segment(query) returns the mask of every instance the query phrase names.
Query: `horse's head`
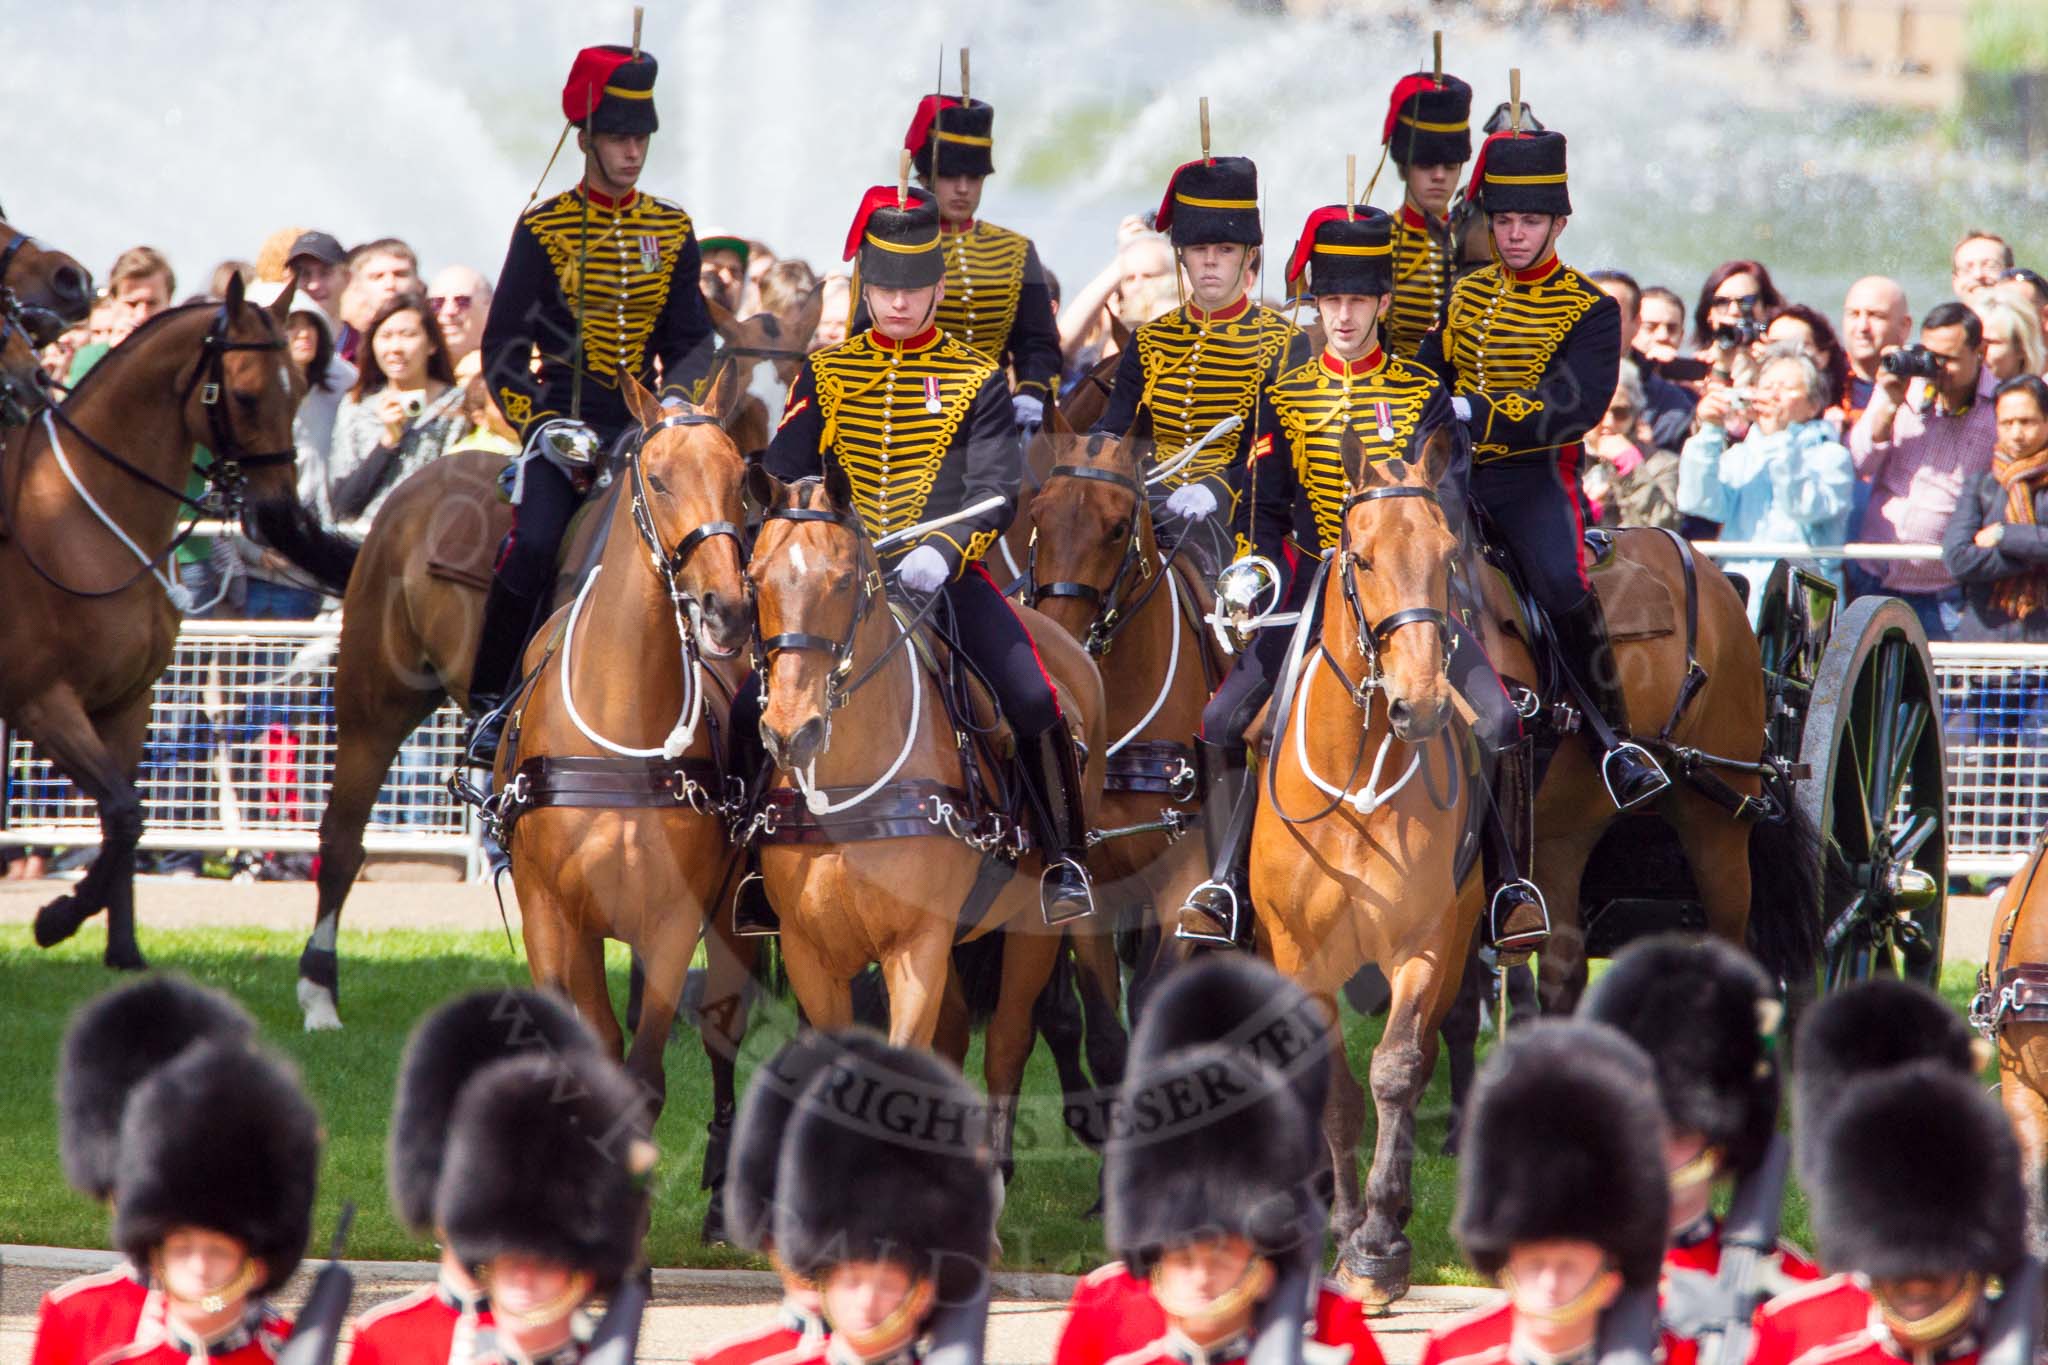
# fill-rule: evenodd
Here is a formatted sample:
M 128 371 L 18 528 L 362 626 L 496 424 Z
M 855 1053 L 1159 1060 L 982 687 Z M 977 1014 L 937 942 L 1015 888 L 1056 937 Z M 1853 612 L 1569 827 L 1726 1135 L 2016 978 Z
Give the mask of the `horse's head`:
M 90 273 L 70 255 L 49 249 L 4 222 L 0 222 L 0 304 L 10 303 L 19 314 L 17 321 L 27 329 L 36 348 L 53 344 L 67 327 L 85 322 L 94 299 Z
M 1410 742 L 1430 737 L 1446 722 L 1452 701 L 1447 673 L 1449 588 L 1457 541 L 1448 527 L 1436 490 L 1453 451 L 1450 429 L 1441 427 L 1425 441 L 1420 461 L 1365 461 L 1355 431 L 1348 426 L 1340 442 L 1347 489 L 1338 561 L 1330 573 L 1324 612 L 1326 641 L 1334 621 L 1347 618 L 1387 700 L 1390 723 L 1397 738 Z
M 1098 434 L 1080 438 L 1063 429 L 1052 436 L 1056 460 L 1031 504 L 1034 532 L 1030 561 L 1031 604 L 1078 640 L 1087 641 L 1115 623 L 1108 617 L 1158 570 L 1142 476 L 1132 442 Z
M 178 380 L 187 434 L 243 482 L 249 502 L 260 505 L 297 500 L 293 422 L 305 385 L 290 356 L 284 327 L 293 291 L 288 287 L 269 309 L 245 302 L 240 276 L 231 276 L 226 296 L 208 319 L 198 351 Z
M 879 564 L 863 532 L 843 473 L 832 463 L 825 478 L 782 485 L 757 464 L 748 471 L 748 491 L 767 511 L 747 570 L 755 601 L 762 694 L 761 737 L 769 755 L 785 773 L 805 770 L 824 754 L 830 741 L 830 715 L 842 703 L 860 627 L 883 598 Z
M 0 429 L 27 425 L 46 403 L 45 379 L 40 367 L 38 353 L 27 327 L 12 309 L 0 307 Z
M 752 620 L 745 578 L 742 546 L 744 458 L 721 424 L 723 414 L 738 395 L 737 375 L 727 370 L 700 406 L 664 406 L 634 376 L 621 370 L 621 384 L 629 409 L 646 434 L 628 476 L 634 521 L 643 543 L 684 603 L 701 649 L 728 658 L 745 644 Z

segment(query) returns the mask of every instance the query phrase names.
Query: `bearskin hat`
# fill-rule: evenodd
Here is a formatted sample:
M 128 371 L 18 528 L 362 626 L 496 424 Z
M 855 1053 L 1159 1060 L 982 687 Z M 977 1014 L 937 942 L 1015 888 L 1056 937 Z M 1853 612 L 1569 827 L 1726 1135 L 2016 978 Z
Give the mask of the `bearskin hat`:
M 601 45 L 581 49 L 574 60 L 561 96 L 564 118 L 597 134 L 653 134 L 660 126 L 652 95 L 659 66 L 651 53 L 616 45 Z
M 152 975 L 97 996 L 74 1013 L 61 1045 L 57 1085 L 60 1150 L 66 1179 L 80 1192 L 103 1201 L 114 1195 L 122 1111 L 133 1090 L 148 1074 L 197 1041 L 208 1039 L 242 1043 L 255 1037 L 257 1026 L 245 1010 L 228 996 L 175 975 Z
M 944 259 L 940 244 L 940 220 L 935 198 L 920 187 L 873 186 L 865 193 L 852 220 L 844 250 L 844 259 L 855 262 L 859 285 L 914 290 L 934 285 L 944 278 Z
M 919 175 L 929 181 L 935 176 L 964 176 L 985 177 L 993 172 L 992 151 L 994 108 L 980 100 L 935 94 L 920 99 L 903 144 L 913 155 L 913 163 Z
M 2025 1255 L 2025 1198 L 2015 1140 L 2005 1114 L 1974 1080 L 1937 1061 L 1922 1060 L 1857 1079 L 1828 1111 L 1813 1147 L 1812 1225 L 1822 1259 L 1830 1268 L 1883 1279 L 1966 1272 L 2003 1273 Z
M 133 1263 L 142 1267 L 173 1229 L 191 1225 L 233 1237 L 264 1264 L 265 1274 L 251 1293 L 265 1296 L 283 1285 L 297 1268 L 309 1236 L 320 1152 L 319 1121 L 294 1072 L 281 1060 L 238 1040 L 205 1039 L 152 1072 L 136 1087 L 122 1119 L 112 1240 Z
M 1215 1043 L 1243 1051 L 1285 1078 L 1313 1125 L 1320 1121 L 1329 1088 L 1329 1028 L 1326 1012 L 1306 991 L 1261 960 L 1244 954 L 1209 954 L 1171 974 L 1148 1002 L 1133 1037 L 1126 1072 L 1132 1075 L 1184 1048 Z M 1319 1136 L 1311 1138 L 1311 1156 L 1320 1157 L 1325 1150 Z
M 1330 205 L 1312 211 L 1286 268 L 1286 282 L 1292 293 L 1307 275 L 1307 295 L 1316 298 L 1344 294 L 1373 296 L 1393 291 L 1392 246 L 1392 219 L 1383 211 L 1363 204 L 1350 207 Z
M 1632 1289 L 1657 1284 L 1668 1231 L 1669 1197 L 1663 1152 L 1664 1125 L 1651 1062 L 1627 1036 L 1604 1024 L 1559 1020 L 1537 1022 L 1503 1042 L 1482 1068 L 1468 1105 L 1454 1232 L 1475 1268 L 1497 1276 L 1515 1244 L 1552 1239 L 1587 1241 L 1603 1248 Z
M 1121 1090 L 1104 1157 L 1105 1237 L 1135 1274 L 1145 1274 L 1162 1251 L 1225 1234 L 1244 1237 L 1262 1255 L 1283 1265 L 1320 1262 L 1326 1213 L 1315 1185 L 1321 1167 L 1313 1152 L 1319 1140 L 1318 1114 L 1305 1108 L 1289 1078 L 1245 1050 L 1213 1042 L 1183 1048 L 1132 1067 Z
M 892 1260 L 934 1278 L 941 1303 L 966 1303 L 983 1285 L 1000 1203 L 1000 1181 L 989 1143 L 989 1106 L 948 1062 L 925 1051 L 890 1046 L 873 1034 L 842 1033 L 843 1049 L 814 1075 L 799 1095 L 780 1148 L 772 1229 L 776 1253 L 794 1273 L 814 1279 L 843 1261 Z
M 560 1263 L 591 1274 L 599 1292 L 606 1292 L 628 1273 L 637 1261 L 647 1213 L 647 1178 L 654 1161 L 649 1111 L 636 1084 L 610 1059 L 595 1052 L 514 1057 L 491 1064 L 463 1087 L 450 1122 L 434 1217 L 463 1264 L 477 1268 L 504 1254 L 523 1254 Z
M 725 1215 L 728 1232 L 735 1244 L 758 1252 L 772 1239 L 780 1152 L 799 1097 L 812 1078 L 845 1050 L 847 1042 L 834 1035 L 807 1032 L 786 1043 L 755 1072 L 740 1103 L 732 1131 L 725 1186 Z
M 1935 1062 L 1961 1076 L 1972 1077 L 1980 1070 L 1979 1043 L 1962 1016 L 1942 998 L 1924 986 L 1893 978 L 1877 978 L 1832 991 L 1806 1011 L 1796 1034 L 1793 1101 L 1796 1162 L 1803 1180 L 1813 1178 L 1812 1147 L 1828 1111 L 1858 1079 L 1917 1061 Z
M 1257 167 L 1246 157 L 1228 156 L 1200 159 L 1183 164 L 1172 173 L 1161 204 L 1155 216 L 1155 229 L 1168 233 L 1174 248 L 1206 244 L 1237 243 L 1256 247 L 1264 241 L 1258 203 Z
M 1579 1008 L 1579 1017 L 1614 1026 L 1638 1044 L 1652 1060 L 1665 1113 L 1672 1127 L 1703 1133 L 1708 1146 L 1721 1152 L 1721 1170 L 1740 1176 L 1756 1168 L 1775 1132 L 1781 1096 L 1774 1035 L 1781 1010 L 1771 981 L 1745 952 L 1714 938 L 1669 933 L 1631 945 L 1594 984 Z
M 597 1041 L 576 1013 L 558 997 L 528 988 L 500 988 L 474 992 L 447 1002 L 422 1019 L 407 1042 L 397 1078 L 387 1157 L 389 1196 L 399 1219 L 418 1236 L 432 1231 L 436 1185 L 440 1176 L 450 1117 L 466 1084 L 488 1065 L 508 1057 L 534 1053 L 553 1055 L 596 1050 Z

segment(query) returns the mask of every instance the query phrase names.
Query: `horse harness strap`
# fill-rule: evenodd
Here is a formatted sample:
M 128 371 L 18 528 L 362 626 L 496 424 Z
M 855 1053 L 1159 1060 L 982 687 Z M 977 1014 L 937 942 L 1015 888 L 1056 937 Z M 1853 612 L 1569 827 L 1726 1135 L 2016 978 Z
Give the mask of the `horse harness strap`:
M 1166 795 L 1177 801 L 1187 801 L 1195 792 L 1197 779 L 1196 752 L 1188 745 L 1170 740 L 1137 740 L 1129 743 L 1105 759 L 1105 791 Z
M 1969 1022 L 1987 1039 L 1995 1043 L 2009 1014 L 2019 1014 L 2026 1023 L 2029 1009 L 2048 1015 L 2048 964 L 2033 961 L 2007 966 L 2020 915 L 2044 863 L 2048 861 L 2048 828 L 2037 836 L 2026 879 L 2015 892 L 2008 884 L 2009 908 L 2000 924 L 1997 961 L 1988 968 L 1979 971 L 1978 990 L 1969 1010 Z
M 1082 645 L 1093 658 L 1105 657 L 1121 629 L 1141 612 L 1172 570 L 1185 541 L 1176 541 L 1162 557 L 1156 571 L 1145 566 L 1135 522 L 1122 559 L 1108 586 L 1100 589 L 1086 583 L 1063 580 L 1040 585 L 1036 579 L 1036 532 L 1032 537 L 1024 580 L 1033 606 L 1048 598 L 1069 598 L 1084 601 L 1097 611 Z M 1056 465 L 1049 470 L 1045 482 L 1060 477 L 1107 483 L 1132 493 L 1141 510 L 1147 494 L 1139 482 L 1119 472 L 1077 465 Z M 1124 602 L 1121 588 L 1134 568 L 1149 581 L 1134 601 Z
M 508 836 L 517 820 L 528 811 L 549 807 L 589 809 L 654 809 L 684 806 L 715 818 L 721 811 L 716 793 L 722 780 L 717 764 L 707 758 L 640 759 L 606 756 L 537 755 L 523 760 L 514 770 L 498 812 L 501 838 Z
M 1690 542 L 1669 528 L 1658 528 L 1671 540 L 1679 556 L 1685 592 L 1686 674 L 1676 694 L 1672 709 L 1657 737 L 1659 741 L 1669 742 L 1691 704 L 1708 681 L 1709 676 L 1697 657 L 1699 607 L 1696 562 Z

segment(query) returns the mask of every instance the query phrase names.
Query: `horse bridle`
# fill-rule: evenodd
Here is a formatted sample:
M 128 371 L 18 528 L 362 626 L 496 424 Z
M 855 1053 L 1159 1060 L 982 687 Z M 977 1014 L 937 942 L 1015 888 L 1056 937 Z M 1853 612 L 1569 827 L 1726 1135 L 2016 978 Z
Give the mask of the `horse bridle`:
M 846 683 L 852 670 L 857 633 L 883 592 L 879 567 L 870 567 L 861 575 L 858 599 L 844 636 L 836 639 L 796 630 L 763 637 L 758 608 L 753 612 L 753 666 L 765 681 L 768 665 L 776 653 L 801 651 L 824 652 L 833 663 L 827 686 L 826 707 L 828 715 L 840 708 L 894 650 L 884 651 L 878 660 L 857 682 Z M 838 511 L 794 507 L 770 509 L 764 514 L 763 525 L 771 521 L 829 523 L 846 530 L 864 543 L 860 526 Z
M 49 403 L 47 391 L 37 380 L 35 371 L 26 379 L 0 364 L 0 430 L 27 426 Z M 20 334 L 33 366 L 37 354 L 33 333 L 22 318 L 10 292 L 0 291 L 0 355 L 4 355 L 10 338 Z
M 26 246 L 36 244 L 32 237 L 18 233 L 13 240 L 0 250 L 0 313 L 9 318 L 27 334 L 34 350 L 53 343 L 65 329 L 64 319 L 50 309 L 26 304 L 6 284 L 6 279 L 20 251 Z
M 680 577 L 693 552 L 711 539 L 730 536 L 741 564 L 746 560 L 743 535 L 735 523 L 723 520 L 703 522 L 682 536 L 672 548 L 665 548 L 652 515 L 650 490 L 640 455 L 647 441 L 659 433 L 680 427 L 705 426 L 723 429 L 718 416 L 692 408 L 669 413 L 644 433 L 627 460 L 631 478 L 631 511 L 636 532 L 667 589 L 673 605 L 689 617 L 691 629 L 684 636 L 686 648 L 698 649 L 701 609 L 695 597 L 682 587 Z
M 1053 465 L 1043 483 L 1062 477 L 1110 484 L 1128 492 L 1134 497 L 1133 524 L 1122 558 L 1107 587 L 1101 588 L 1079 581 L 1055 581 L 1040 585 L 1036 575 L 1037 529 L 1033 531 L 1028 550 L 1025 581 L 1034 607 L 1046 599 L 1071 599 L 1083 601 L 1096 610 L 1083 643 L 1089 654 L 1098 659 L 1106 655 L 1123 626 L 1137 614 L 1167 575 L 1164 563 L 1157 572 L 1143 562 L 1136 518 L 1145 505 L 1146 493 L 1138 481 L 1120 472 L 1079 465 Z M 1125 587 L 1133 571 L 1150 580 L 1134 602 L 1124 602 Z M 1169 559 L 1178 552 L 1178 545 L 1169 554 Z
M 1452 650 L 1453 628 L 1448 612 L 1434 607 L 1411 607 L 1399 609 L 1375 622 L 1369 621 L 1358 593 L 1356 575 L 1363 562 L 1348 546 L 1348 516 L 1352 508 L 1367 502 L 1393 498 L 1418 498 L 1440 506 L 1435 489 L 1414 485 L 1386 485 L 1351 491 L 1341 504 L 1340 515 L 1347 523 L 1340 545 L 1337 566 L 1344 596 L 1356 629 L 1359 653 L 1368 661 L 1367 677 L 1352 688 L 1354 699 L 1361 701 L 1380 686 L 1383 678 L 1381 651 L 1394 632 L 1408 625 L 1429 624 L 1437 628 L 1444 664 L 1448 666 Z

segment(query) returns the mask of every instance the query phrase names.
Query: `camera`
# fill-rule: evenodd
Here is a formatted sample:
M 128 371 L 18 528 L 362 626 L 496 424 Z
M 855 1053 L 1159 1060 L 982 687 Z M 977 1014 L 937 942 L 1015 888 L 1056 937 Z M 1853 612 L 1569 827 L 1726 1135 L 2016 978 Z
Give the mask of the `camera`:
M 1925 346 L 1917 343 L 1900 348 L 1881 357 L 1879 366 L 1886 373 L 1906 378 L 1938 379 L 1945 371 L 1946 359 L 1932 352 Z
M 1716 325 L 1711 333 L 1714 346 L 1725 349 L 1731 349 L 1752 344 L 1761 338 L 1764 330 L 1762 325 L 1751 319 L 1743 319 L 1734 323 Z
M 406 400 L 405 408 L 408 418 L 417 418 L 423 410 L 423 400 L 417 397 Z

